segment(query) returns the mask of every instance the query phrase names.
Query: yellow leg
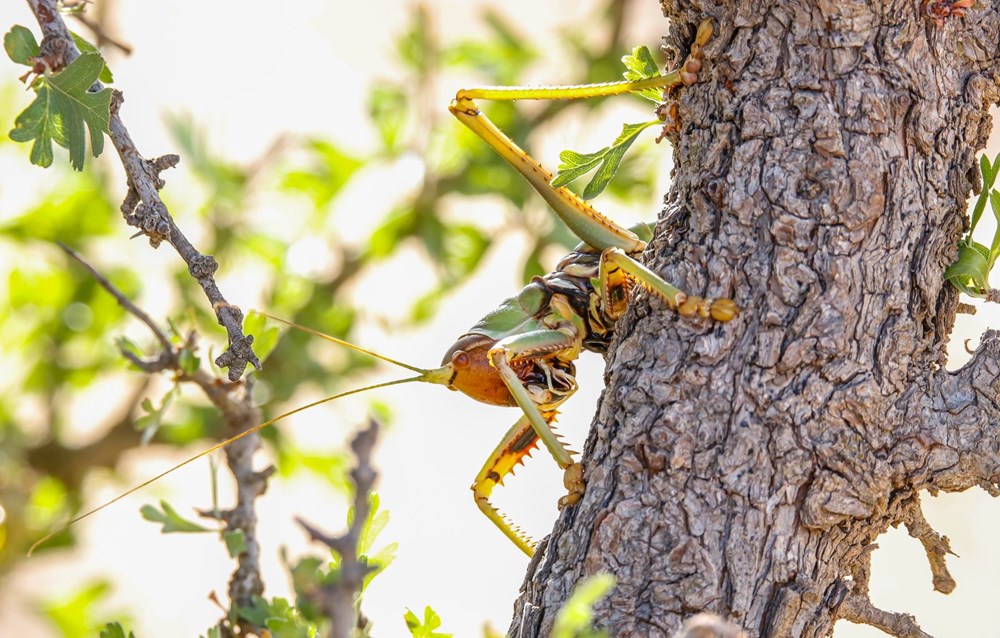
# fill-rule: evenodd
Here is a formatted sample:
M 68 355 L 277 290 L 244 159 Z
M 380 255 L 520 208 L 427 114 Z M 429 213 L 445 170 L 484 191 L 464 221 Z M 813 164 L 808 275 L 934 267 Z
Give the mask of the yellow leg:
M 664 301 L 670 308 L 676 310 L 681 316 L 688 317 L 698 316 L 722 322 L 728 321 L 739 315 L 739 309 L 732 299 L 706 299 L 696 296 L 689 296 L 663 279 L 636 260 L 615 248 L 609 248 L 602 253 L 600 267 L 602 292 L 608 303 L 624 308 L 624 304 L 619 302 L 620 294 L 613 291 L 623 271 L 633 281 Z
M 533 553 L 536 543 L 510 521 L 511 520 L 488 501 L 495 486 L 502 485 L 504 477 L 511 473 L 514 467 L 530 455 L 531 450 L 535 448 L 538 438 L 531 424 L 523 415 L 506 434 L 483 466 L 472 485 L 472 489 L 477 506 L 509 539 L 530 557 Z
M 556 414 L 556 407 L 567 398 L 568 394 L 556 397 L 534 397 L 509 364 L 514 360 L 555 358 L 561 353 L 571 353 L 574 359 L 579 350 L 579 338 L 557 330 L 539 330 L 503 339 L 492 348 L 488 354 L 491 365 L 497 369 L 511 394 L 525 415 L 518 423 L 526 421 L 537 438 L 541 440 L 560 468 L 564 469 L 564 483 L 568 494 L 560 499 L 559 506 L 572 505 L 579 501 L 584 492 L 583 466 L 572 458 L 572 453 L 555 434 L 551 426 Z
M 629 230 L 617 224 L 594 209 L 567 188 L 551 186 L 552 175 L 493 124 L 479 109 L 475 100 L 561 99 L 576 99 L 616 95 L 654 88 L 668 88 L 682 84 L 689 85 L 697 81 L 697 74 L 701 67 L 702 49 L 712 35 L 711 20 L 705 20 L 699 27 L 690 54 L 681 68 L 661 76 L 635 81 L 626 81 L 557 87 L 488 87 L 459 90 L 448 109 L 465 125 L 488 144 L 535 188 L 572 232 L 589 245 L 601 250 L 614 247 L 630 254 L 641 252 L 646 244 Z
M 549 426 L 552 418 L 546 418 L 539 406 L 538 400 L 534 398 L 510 365 L 511 361 L 518 359 L 541 359 L 554 354 L 576 348 L 577 339 L 557 330 L 539 330 L 502 339 L 488 353 L 490 363 L 497 370 L 508 389 L 532 426 L 535 432 L 560 467 L 564 469 L 573 464 L 571 454 L 556 436 Z M 553 413 L 557 405 L 566 399 L 564 395 L 557 400 L 547 401 L 548 405 L 542 408 Z

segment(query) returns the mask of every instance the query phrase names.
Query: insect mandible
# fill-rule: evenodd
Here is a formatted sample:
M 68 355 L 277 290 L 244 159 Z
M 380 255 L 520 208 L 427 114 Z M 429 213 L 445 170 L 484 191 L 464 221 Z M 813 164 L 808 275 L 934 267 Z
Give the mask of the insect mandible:
M 553 176 L 512 141 L 481 112 L 474 100 L 575 99 L 614 95 L 652 88 L 666 89 L 695 83 L 702 66 L 703 49 L 713 33 L 710 19 L 699 24 L 690 52 L 681 67 L 667 74 L 641 80 L 558 87 L 490 87 L 459 90 L 448 109 L 524 177 L 582 243 L 562 259 L 553 271 L 532 281 L 473 326 L 445 352 L 440 368 L 424 369 L 406 364 L 328 335 L 264 313 L 269 318 L 418 373 L 413 377 L 359 388 L 310 403 L 280 415 L 217 444 L 70 521 L 67 525 L 36 542 L 33 549 L 66 528 L 191 462 L 289 416 L 319 404 L 375 388 L 416 381 L 443 385 L 483 403 L 520 408 L 522 414 L 487 459 L 471 486 L 477 506 L 518 548 L 531 557 L 536 544 L 490 502 L 492 491 L 541 442 L 562 470 L 567 494 L 559 500 L 559 507 L 577 504 L 585 490 L 583 467 L 551 429 L 559 408 L 577 389 L 574 363 L 583 349 L 605 354 L 613 336 L 615 323 L 624 313 L 635 286 L 646 290 L 684 317 L 726 322 L 738 315 L 738 306 L 730 299 L 706 299 L 685 294 L 637 261 L 653 231 L 647 223 L 626 229 L 598 212 L 566 187 L 552 187 Z

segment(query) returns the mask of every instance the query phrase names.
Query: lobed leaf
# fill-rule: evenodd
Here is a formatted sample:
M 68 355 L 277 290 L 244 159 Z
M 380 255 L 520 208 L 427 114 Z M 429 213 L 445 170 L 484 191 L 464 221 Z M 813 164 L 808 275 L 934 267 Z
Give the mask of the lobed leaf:
M 660 123 L 655 120 L 636 124 L 624 124 L 621 132 L 612 145 L 595 152 L 583 154 L 568 150 L 560 153 L 561 163 L 551 183 L 554 187 L 565 186 L 596 167 L 597 169 L 593 177 L 584 189 L 581 196 L 585 200 L 593 199 L 605 189 L 618 170 L 626 152 L 635 141 L 641 131 Z
M 626 80 L 635 81 L 661 76 L 660 70 L 648 48 L 644 46 L 634 47 L 632 54 L 624 56 L 620 59 L 627 68 L 623 75 Z M 662 102 L 663 90 L 655 88 L 650 88 L 634 93 L 639 96 L 657 103 Z
M 240 607 L 237 612 L 240 617 L 258 627 L 267 629 L 271 638 L 313 638 L 317 635 L 315 626 L 304 619 L 295 607 L 291 605 L 284 598 L 276 597 L 269 601 L 263 597 L 255 596 L 251 607 Z
M 82 170 L 86 154 L 86 129 L 89 133 L 93 156 L 98 157 L 103 150 L 103 135 L 109 130 L 111 90 L 106 88 L 96 92 L 88 92 L 106 65 L 98 53 L 83 53 L 61 72 L 42 79 L 36 84 L 36 99 L 15 119 L 15 128 L 9 132 L 10 138 L 18 142 L 33 142 L 30 158 L 33 164 L 44 167 L 50 166 L 53 160 L 52 141 L 69 150 L 71 164 L 75 170 Z
M 140 510 L 142 517 L 148 521 L 162 524 L 161 534 L 174 533 L 199 533 L 213 531 L 207 528 L 184 518 L 165 500 L 160 500 L 161 510 L 152 505 L 144 505 Z
M 441 620 L 439 616 L 430 606 L 426 606 L 424 612 L 424 617 L 422 622 L 409 608 L 404 615 L 404 620 L 410 633 L 413 638 L 452 638 L 452 634 L 441 633 L 433 631 L 441 626 Z
M 164 395 L 158 407 L 154 407 L 151 401 L 147 398 L 142 401 L 141 406 L 146 413 L 136 419 L 135 424 L 136 429 L 143 432 L 141 442 L 144 446 L 150 441 L 162 424 L 164 415 L 170 406 L 180 393 L 179 385 L 176 382 Z

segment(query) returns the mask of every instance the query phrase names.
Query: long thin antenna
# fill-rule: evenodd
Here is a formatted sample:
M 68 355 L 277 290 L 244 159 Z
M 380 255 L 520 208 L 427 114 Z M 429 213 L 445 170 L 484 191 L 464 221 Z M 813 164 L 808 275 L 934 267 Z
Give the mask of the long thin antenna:
M 412 371 L 425 374 L 430 371 L 401 362 L 380 354 L 363 348 L 352 343 L 334 337 L 313 329 L 273 315 L 263 311 L 255 310 L 254 312 L 268 318 L 313 335 L 337 344 Z
M 226 440 L 216 444 L 128 490 L 95 508 L 73 519 L 60 528 L 46 535 L 31 545 L 27 553 L 28 558 L 40 546 L 55 536 L 65 531 L 78 522 L 98 512 L 192 462 L 223 448 L 231 443 L 257 432 L 283 419 L 313 407 L 351 395 L 374 389 L 418 381 L 426 381 L 425 374 L 421 376 L 395 380 L 371 385 L 355 389 L 324 398 L 299 407 L 284 413 L 242 432 Z M 415 371 L 425 373 L 426 371 L 400 364 Z M 384 357 L 373 356 L 390 361 Z

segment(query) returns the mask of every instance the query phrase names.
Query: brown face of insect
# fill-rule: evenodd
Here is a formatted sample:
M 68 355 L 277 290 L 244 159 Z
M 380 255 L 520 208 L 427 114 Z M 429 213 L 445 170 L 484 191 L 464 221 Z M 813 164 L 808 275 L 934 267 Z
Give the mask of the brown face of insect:
M 459 391 L 476 400 L 487 404 L 508 407 L 517 406 L 516 402 L 495 368 L 490 365 L 488 357 L 489 350 L 496 343 L 494 339 L 483 335 L 469 334 L 458 339 L 444 355 L 442 365 L 451 365 L 454 372 L 448 388 Z

